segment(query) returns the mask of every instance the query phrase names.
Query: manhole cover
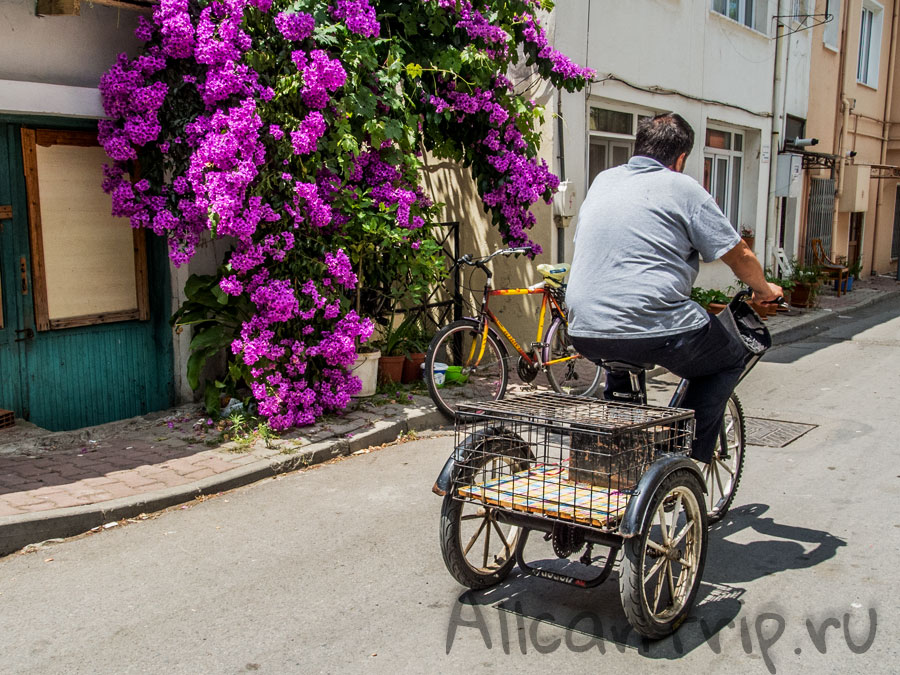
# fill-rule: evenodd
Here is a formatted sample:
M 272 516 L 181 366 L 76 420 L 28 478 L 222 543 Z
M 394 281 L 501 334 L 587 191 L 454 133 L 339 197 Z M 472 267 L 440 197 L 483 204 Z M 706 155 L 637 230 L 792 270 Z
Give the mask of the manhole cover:
M 787 445 L 817 426 L 818 425 L 789 422 L 769 419 L 749 417 L 745 418 L 746 440 L 747 444 L 779 448 Z

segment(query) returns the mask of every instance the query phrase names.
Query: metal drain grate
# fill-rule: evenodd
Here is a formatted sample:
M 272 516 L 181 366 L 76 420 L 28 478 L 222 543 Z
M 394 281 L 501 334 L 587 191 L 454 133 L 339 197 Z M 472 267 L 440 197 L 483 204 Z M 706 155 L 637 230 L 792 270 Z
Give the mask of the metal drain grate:
M 780 448 L 785 446 L 799 438 L 812 429 L 818 425 L 789 422 L 769 419 L 749 417 L 745 418 L 746 438 L 747 444 L 752 445 Z

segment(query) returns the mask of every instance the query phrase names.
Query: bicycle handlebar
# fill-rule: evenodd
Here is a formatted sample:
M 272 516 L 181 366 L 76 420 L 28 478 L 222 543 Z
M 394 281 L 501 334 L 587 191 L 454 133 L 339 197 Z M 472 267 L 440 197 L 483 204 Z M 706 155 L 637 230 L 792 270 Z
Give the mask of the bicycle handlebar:
M 458 259 L 456 264 L 465 264 L 471 266 L 481 266 L 488 262 L 497 256 L 502 255 L 506 256 L 524 253 L 528 253 L 532 251 L 532 247 L 516 247 L 514 248 L 500 249 L 484 257 L 476 259 L 472 258 L 471 254 L 467 254 Z
M 749 290 L 741 290 L 733 298 L 734 301 L 748 301 L 752 298 L 753 292 Z M 765 304 L 774 304 L 785 307 L 787 306 L 783 296 L 778 296 L 775 300 L 766 302 Z

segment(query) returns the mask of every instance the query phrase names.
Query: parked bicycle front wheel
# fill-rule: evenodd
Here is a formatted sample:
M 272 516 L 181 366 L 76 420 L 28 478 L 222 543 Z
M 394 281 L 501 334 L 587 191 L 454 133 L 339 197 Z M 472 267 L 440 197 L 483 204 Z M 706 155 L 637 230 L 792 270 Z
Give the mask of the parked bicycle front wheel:
M 556 392 L 573 395 L 590 396 L 596 392 L 601 382 L 602 368 L 586 358 L 579 356 L 570 342 L 565 324 L 561 321 L 555 321 L 547 332 L 542 358 L 546 365 L 546 375 L 551 386 Z M 555 363 L 559 359 L 567 359 Z
M 485 338 L 478 322 L 470 319 L 462 319 L 445 326 L 434 336 L 426 356 L 424 374 L 431 397 L 439 409 L 449 417 L 456 418 L 456 404 L 484 400 L 498 400 L 504 397 L 508 380 L 507 354 L 504 346 L 489 333 Z

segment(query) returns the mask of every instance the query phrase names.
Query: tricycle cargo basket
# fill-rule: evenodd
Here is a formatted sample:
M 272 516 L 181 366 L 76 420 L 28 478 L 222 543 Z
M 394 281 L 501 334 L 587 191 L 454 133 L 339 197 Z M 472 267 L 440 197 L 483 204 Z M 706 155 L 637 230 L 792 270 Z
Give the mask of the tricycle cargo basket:
M 690 454 L 694 429 L 693 410 L 638 405 L 546 392 L 540 392 L 496 401 L 460 405 L 456 431 L 456 463 L 453 476 L 453 492 L 459 499 L 606 529 L 612 526 L 624 512 L 629 498 L 644 472 L 663 454 Z

